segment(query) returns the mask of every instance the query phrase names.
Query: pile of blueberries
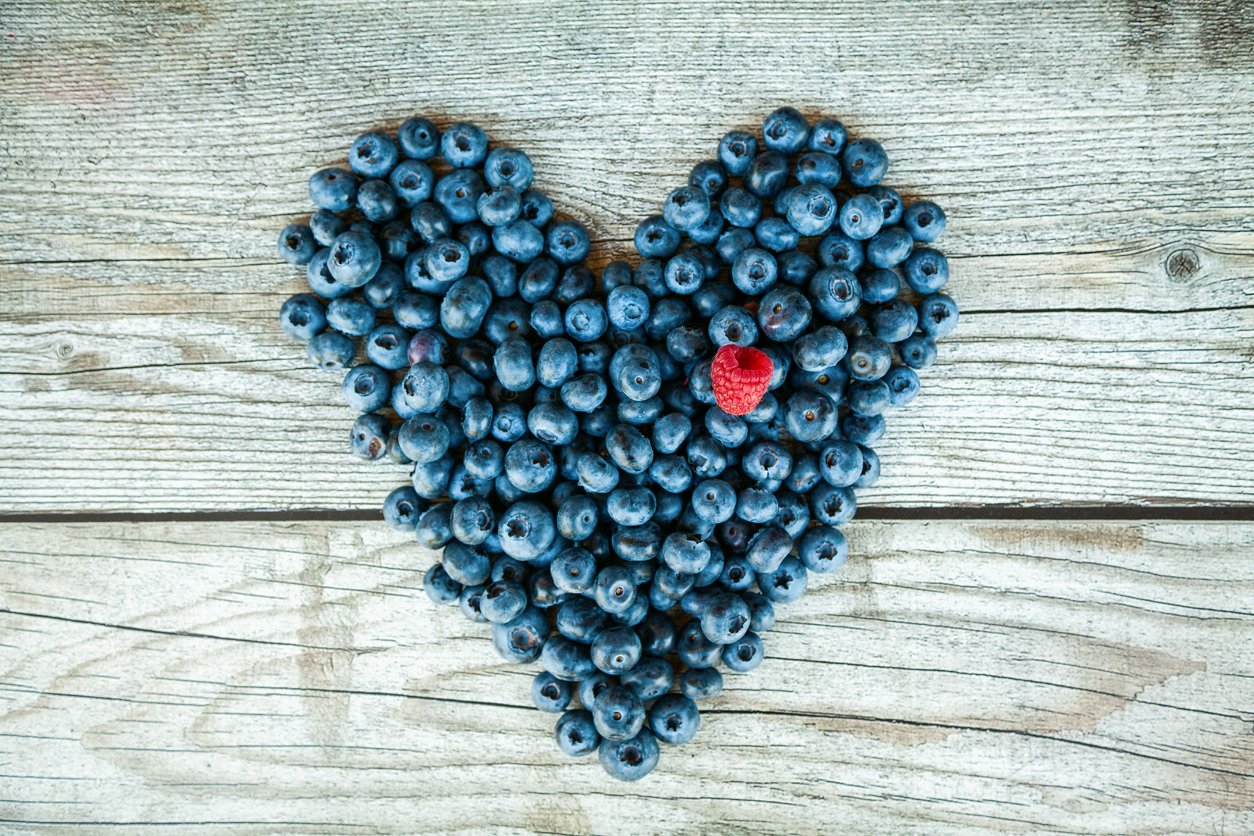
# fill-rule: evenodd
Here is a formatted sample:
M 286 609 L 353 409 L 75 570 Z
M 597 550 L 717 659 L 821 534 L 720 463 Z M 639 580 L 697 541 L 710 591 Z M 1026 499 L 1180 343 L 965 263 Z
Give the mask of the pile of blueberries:
M 840 528 L 855 516 L 855 489 L 874 483 L 881 468 L 873 447 L 885 430 L 885 412 L 911 403 L 920 389 L 916 371 L 935 361 L 936 345 L 958 323 L 944 255 L 930 246 L 945 229 L 945 213 L 931 201 L 905 202 L 881 182 L 889 163 L 880 143 L 848 137 L 840 121 L 809 122 L 792 107 L 769 114 L 760 135 L 733 130 L 635 232 L 638 265 L 613 260 L 597 276 L 584 265 L 590 238 L 581 224 L 556 218 L 551 200 L 532 187 L 533 163 L 520 149 L 490 146 L 486 133 L 472 124 L 409 119 L 393 137 L 372 131 L 354 141 L 346 168 L 319 170 L 308 183 L 316 213 L 279 234 L 278 253 L 306 270 L 310 290 L 283 303 L 280 322 L 288 335 L 306 342 L 310 361 L 325 369 L 345 369 L 343 397 L 356 412 L 349 447 L 361 458 L 412 464 L 412 480 L 387 496 L 383 517 L 443 556 L 423 577 L 427 595 L 490 627 L 493 645 L 507 661 L 542 664 L 531 691 L 538 708 L 557 714 L 556 743 L 568 755 L 598 754 L 609 775 L 635 781 L 655 768 L 660 742 L 683 744 L 699 730 L 698 701 L 721 693 L 720 664 L 738 674 L 759 666 L 777 605 L 800 598 L 810 572 L 829 573 L 845 563 L 848 543 Z M 759 348 L 774 364 L 768 393 L 746 414 L 731 415 L 715 402 L 710 359 L 726 344 Z

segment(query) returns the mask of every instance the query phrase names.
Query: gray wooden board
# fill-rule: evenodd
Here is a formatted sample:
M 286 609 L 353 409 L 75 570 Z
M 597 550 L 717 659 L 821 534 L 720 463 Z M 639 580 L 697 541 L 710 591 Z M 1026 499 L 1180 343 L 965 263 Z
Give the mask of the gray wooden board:
M 658 771 L 637 786 L 615 783 L 592 761 L 576 762 L 559 753 L 549 735 L 553 719 L 529 706 L 530 669 L 502 664 L 491 651 L 486 628 L 466 622 L 455 608 L 433 608 L 421 591 L 421 573 L 433 556 L 378 523 L 119 523 L 0 525 L 0 820 L 20 832 L 38 823 L 151 822 L 194 833 L 225 822 L 256 830 L 361 831 L 532 829 L 543 831 L 946 832 L 982 827 L 1034 830 L 1248 832 L 1254 827 L 1254 611 L 1254 527 L 1246 523 L 1019 523 L 1015 522 L 859 522 L 850 528 L 852 560 L 841 573 L 816 578 L 803 602 L 782 608 L 762 666 L 750 676 L 728 675 L 725 695 L 707 702 L 697 742 L 663 751 Z

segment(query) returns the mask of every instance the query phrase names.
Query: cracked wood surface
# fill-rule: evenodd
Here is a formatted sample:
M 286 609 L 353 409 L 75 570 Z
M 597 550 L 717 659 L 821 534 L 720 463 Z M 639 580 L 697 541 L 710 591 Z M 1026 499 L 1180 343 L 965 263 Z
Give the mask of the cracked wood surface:
M 115 523 L 0 525 L 0 764 L 0 825 L 18 831 L 99 822 L 156 823 L 181 832 L 210 831 L 223 822 L 265 830 L 368 832 L 529 829 L 546 832 L 832 832 L 956 832 L 985 827 L 1034 830 L 1248 832 L 1254 827 L 1254 610 L 1254 525 L 1243 523 L 857 522 L 850 529 L 852 560 L 842 573 L 815 579 L 803 603 L 782 607 L 763 665 L 753 676 L 728 675 L 725 695 L 705 704 L 699 743 L 665 751 L 655 780 L 627 786 L 559 753 L 548 734 L 554 719 L 529 705 L 530 670 L 501 663 L 491 652 L 484 627 L 467 623 L 454 608 L 432 608 L 419 587 L 431 554 L 375 523 Z

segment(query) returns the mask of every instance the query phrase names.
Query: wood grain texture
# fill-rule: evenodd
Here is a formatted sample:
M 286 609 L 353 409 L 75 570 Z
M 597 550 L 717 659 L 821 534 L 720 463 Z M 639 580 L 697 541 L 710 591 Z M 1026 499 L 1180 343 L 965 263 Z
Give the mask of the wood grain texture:
M 818 12 L 812 4 L 500 3 L 441 0 L 371 18 L 351 4 L 294 2 L 278 13 L 239 3 L 8 3 L 0 13 L 0 427 L 5 512 L 178 511 L 372 507 L 404 474 L 354 463 L 341 452 L 349 418 L 326 377 L 303 367 L 302 352 L 275 333 L 275 309 L 302 281 L 271 258 L 275 230 L 308 210 L 303 183 L 313 169 L 340 159 L 355 133 L 418 113 L 481 120 L 499 140 L 526 148 L 559 207 L 592 227 L 595 261 L 626 254 L 630 231 L 731 126 L 749 126 L 780 101 L 844 119 L 855 131 L 882 139 L 893 158 L 892 184 L 943 203 L 951 215 L 952 291 L 965 310 L 961 327 L 926 378 L 922 401 L 890 424 L 883 483 L 864 497 L 868 505 L 1251 505 L 1254 475 L 1228 464 L 1254 456 L 1251 350 L 1254 273 L 1254 69 L 1251 6 L 1237 2 L 1015 3 L 844 4 Z
M 529 670 L 497 662 L 482 627 L 465 622 L 455 608 L 433 608 L 419 589 L 430 556 L 380 525 L 200 523 L 0 525 L 0 825 L 17 832 L 105 822 L 162 824 L 174 832 L 206 832 L 228 822 L 243 830 L 321 832 L 527 829 L 548 832 L 956 832 L 984 828 L 1042 831 L 1239 833 L 1254 829 L 1254 611 L 1254 526 L 1247 524 L 970 523 L 859 523 L 849 529 L 854 557 L 842 573 L 816 579 L 803 603 L 783 608 L 778 629 L 767 635 L 768 661 L 752 676 L 729 675 L 726 694 L 707 704 L 698 744 L 665 750 L 658 772 L 640 785 L 615 784 L 595 764 L 562 757 L 548 736 L 553 718 L 529 708 Z

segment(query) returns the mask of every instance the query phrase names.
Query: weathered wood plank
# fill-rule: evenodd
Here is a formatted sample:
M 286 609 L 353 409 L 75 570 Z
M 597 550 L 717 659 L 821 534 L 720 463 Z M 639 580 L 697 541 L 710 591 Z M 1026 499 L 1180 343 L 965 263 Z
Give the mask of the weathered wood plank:
M 362 463 L 346 454 L 346 436 L 354 415 L 339 401 L 339 376 L 304 367 L 303 349 L 278 333 L 272 317 L 280 296 L 228 294 L 214 298 L 211 309 L 195 309 L 196 295 L 165 297 L 173 312 L 147 313 L 142 304 L 117 316 L 19 320 L 0 335 L 0 365 L 21 371 L 0 374 L 0 435 L 17 440 L 0 462 L 7 511 L 180 510 L 318 507 L 373 508 L 408 472 L 397 465 Z M 972 313 L 942 349 L 940 362 L 924 374 L 924 391 L 916 403 L 890 418 L 888 434 L 880 445 L 884 474 L 881 485 L 864 492 L 867 505 L 1102 504 L 1254 504 L 1254 472 L 1231 464 L 1254 459 L 1254 309 L 1168 313 Z
M 1251 458 L 1250 308 L 1254 257 L 1254 151 L 1246 129 L 1254 114 L 1249 9 L 1244 3 L 985 4 L 977 11 L 947 4 L 911 5 L 909 39 L 884 3 L 846 3 L 819 16 L 803 3 L 684 5 L 648 2 L 625 8 L 525 2 L 503 17 L 497 4 L 439 1 L 370 20 L 322 2 L 287 3 L 279 16 L 228 2 L 141 8 L 105 3 L 9 4 L 0 15 L 0 316 L 0 434 L 12 440 L 0 462 L 6 512 L 371 507 L 402 476 L 354 464 L 340 453 L 347 419 L 325 377 L 301 368 L 300 353 L 272 328 L 276 304 L 301 281 L 270 259 L 274 230 L 305 209 L 304 180 L 313 168 L 338 159 L 355 133 L 417 112 L 482 120 L 499 139 L 526 147 L 558 204 L 593 227 L 598 261 L 624 253 L 629 231 L 730 126 L 750 124 L 781 100 L 841 118 L 884 141 L 894 157 L 893 184 L 941 200 L 950 211 L 955 294 L 969 314 L 917 407 L 894 421 L 884 448 L 886 477 L 868 504 L 1250 504 L 1254 477 L 1224 465 Z M 340 49 L 338 39 L 337 17 L 351 24 L 353 49 Z
M 1251 643 L 1254 529 L 1250 524 L 970 523 L 861 523 L 850 528 L 854 556 L 843 574 L 817 580 L 802 603 L 785 608 L 759 672 L 729 679 L 728 693 L 709 704 L 697 743 L 665 752 L 658 774 L 637 787 L 614 784 L 592 763 L 570 763 L 546 736 L 552 720 L 528 707 L 528 671 L 496 662 L 481 627 L 465 623 L 455 609 L 433 609 L 420 591 L 420 573 L 431 557 L 381 525 L 264 524 L 0 525 L 0 818 L 9 829 L 34 829 L 35 823 L 156 822 L 193 833 L 226 822 L 257 830 L 344 831 L 452 830 L 814 832 L 951 832 L 981 827 L 1098 832 L 1247 832 L 1254 827 L 1254 647 Z

